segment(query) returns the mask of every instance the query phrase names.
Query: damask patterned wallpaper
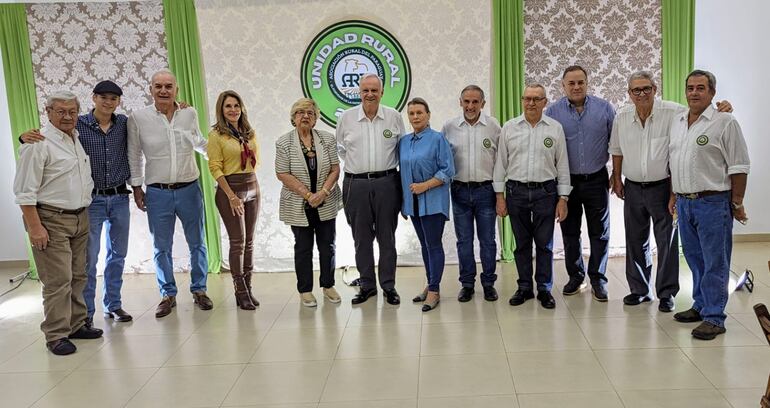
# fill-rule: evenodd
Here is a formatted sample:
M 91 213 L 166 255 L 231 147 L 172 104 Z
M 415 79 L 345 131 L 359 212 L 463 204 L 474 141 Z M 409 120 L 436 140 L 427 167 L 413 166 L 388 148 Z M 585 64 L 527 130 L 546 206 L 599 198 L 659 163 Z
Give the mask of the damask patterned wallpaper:
M 45 97 L 53 91 L 69 89 L 78 95 L 83 113 L 92 105 L 91 98 L 93 87 L 98 81 L 109 79 L 120 85 L 124 93 L 118 112 L 124 113 L 150 104 L 149 81 L 152 73 L 167 66 L 167 55 L 165 43 L 163 8 L 160 0 L 127 2 L 31 4 L 27 6 L 28 25 L 37 92 L 41 116 L 44 116 Z
M 525 26 L 525 82 L 541 82 L 548 90 L 549 101 L 555 101 L 563 96 L 560 81 L 563 70 L 569 65 L 578 64 L 587 69 L 589 74 L 589 91 L 608 100 L 617 107 L 629 102 L 626 91 L 628 75 L 638 70 L 650 70 L 660 84 L 661 62 L 661 6 L 659 0 L 525 0 L 524 4 Z

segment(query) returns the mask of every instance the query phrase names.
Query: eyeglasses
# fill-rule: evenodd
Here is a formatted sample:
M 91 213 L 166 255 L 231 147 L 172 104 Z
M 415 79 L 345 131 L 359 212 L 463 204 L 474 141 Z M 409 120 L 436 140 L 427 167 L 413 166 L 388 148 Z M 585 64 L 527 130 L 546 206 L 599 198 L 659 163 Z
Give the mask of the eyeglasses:
M 521 99 L 523 103 L 527 104 L 530 103 L 538 103 L 546 99 L 546 97 L 522 97 Z
M 298 111 L 294 113 L 296 114 L 295 115 L 302 117 L 303 116 L 313 117 L 315 116 L 315 112 L 313 111 Z
M 630 89 L 630 92 L 635 96 L 640 96 L 641 94 L 648 95 L 653 92 L 653 87 L 650 86 L 646 86 L 641 88 L 636 88 Z
M 49 110 L 57 116 L 61 118 L 68 116 L 73 117 L 77 117 L 77 116 L 79 112 L 76 110 L 72 110 L 68 111 L 59 109 L 60 110 Z

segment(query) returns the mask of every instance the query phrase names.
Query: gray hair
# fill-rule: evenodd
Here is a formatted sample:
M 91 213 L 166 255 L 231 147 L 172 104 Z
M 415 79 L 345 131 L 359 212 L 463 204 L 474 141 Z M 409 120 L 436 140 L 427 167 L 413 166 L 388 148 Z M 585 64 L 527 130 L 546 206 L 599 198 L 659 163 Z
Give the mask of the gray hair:
M 716 79 L 713 73 L 704 70 L 700 70 L 696 69 L 689 74 L 686 79 L 686 83 L 692 76 L 703 76 L 707 77 L 709 89 L 712 91 L 716 91 Z
M 657 88 L 657 86 L 653 76 L 651 72 L 644 70 L 639 71 L 635 72 L 628 78 L 628 83 L 629 89 L 632 81 L 636 80 L 645 79 L 650 81 L 651 85 L 655 88 Z
M 52 93 L 46 98 L 45 108 L 52 108 L 55 102 L 62 102 L 75 101 L 79 111 L 80 107 L 80 104 L 76 94 L 69 91 L 64 90 L 60 90 Z
M 168 69 L 164 68 L 155 72 L 151 77 L 151 84 L 154 83 L 156 76 L 165 74 L 166 75 L 170 75 L 174 80 L 175 85 L 177 83 L 177 79 L 174 73 Z
M 485 101 L 485 94 L 482 88 L 481 89 L 478 85 L 470 84 L 472 85 L 468 85 L 464 88 L 462 90 L 460 94 L 460 99 L 462 99 L 464 93 L 468 91 L 476 91 L 480 93 L 482 102 L 483 101 Z
M 542 90 L 544 95 L 548 96 L 547 95 L 547 92 L 545 88 L 542 84 L 537 82 L 533 82 L 533 83 L 526 84 L 524 89 L 531 88 L 538 88 Z
M 372 77 L 377 79 L 381 90 L 384 90 L 384 87 L 382 79 L 376 74 L 374 73 L 367 73 L 360 77 L 359 84 L 364 81 L 364 80 L 368 78 L 372 78 Z

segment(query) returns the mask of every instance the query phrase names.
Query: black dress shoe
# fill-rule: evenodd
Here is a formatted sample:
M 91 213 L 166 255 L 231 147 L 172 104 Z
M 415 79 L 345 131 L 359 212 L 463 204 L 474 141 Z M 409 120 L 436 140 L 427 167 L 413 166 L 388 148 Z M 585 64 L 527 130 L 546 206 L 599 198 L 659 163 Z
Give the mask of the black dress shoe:
M 483 287 L 484 293 L 484 299 L 487 301 L 494 301 L 498 300 L 498 294 L 496 290 L 493 286 L 485 286 Z
M 601 302 L 607 302 L 608 300 L 608 293 L 605 284 L 597 284 L 592 286 L 592 291 L 593 297 L 596 301 Z
M 688 310 L 674 314 L 674 319 L 679 322 L 688 323 L 697 322 L 703 320 L 698 310 L 691 308 Z
M 514 294 L 509 300 L 509 304 L 512 306 L 517 306 L 523 304 L 526 300 L 533 299 L 535 296 L 532 290 L 528 290 L 530 291 L 518 289 Z
M 458 295 L 458 301 L 461 302 L 466 302 L 471 301 L 475 292 L 474 288 L 470 287 L 463 287 L 460 291 Z
M 84 319 L 84 324 L 85 326 L 90 328 L 93 327 L 93 317 L 86 317 L 85 321 Z
M 96 339 L 102 337 L 103 333 L 101 329 L 94 328 L 92 327 L 90 328 L 83 325 L 76 331 L 69 335 L 69 339 Z
M 674 299 L 669 297 L 670 298 L 662 298 L 659 303 L 658 310 L 661 312 L 667 313 L 672 312 L 675 308 Z
M 574 295 L 578 293 L 587 287 L 587 285 L 584 281 L 584 278 L 571 278 L 568 282 L 563 288 L 563 295 Z
M 427 287 L 418 295 L 416 296 L 411 300 L 415 303 L 419 303 L 424 302 L 427 297 L 428 291 Z
M 364 302 L 370 298 L 377 295 L 377 291 L 375 288 L 369 289 L 365 289 L 361 288 L 357 294 L 351 299 L 351 303 L 355 305 L 360 304 Z
M 105 318 L 110 318 L 117 322 L 127 322 L 133 320 L 132 316 L 125 311 L 121 308 L 120 308 L 110 312 L 105 312 Z
M 68 355 L 73 353 L 77 350 L 75 345 L 70 341 L 66 338 L 56 340 L 52 341 L 46 343 L 46 347 L 54 354 L 59 356 Z
M 538 291 L 537 298 L 540 302 L 542 307 L 546 309 L 554 309 L 556 304 L 554 299 L 550 292 L 546 291 Z
M 631 306 L 638 305 L 644 302 L 649 302 L 652 300 L 649 296 L 643 295 L 638 295 L 631 293 L 633 294 L 626 295 L 623 299 L 623 304 Z
M 700 325 L 693 329 L 691 333 L 693 337 L 702 340 L 713 340 L 717 335 L 722 334 L 726 332 L 725 328 L 706 321 L 703 321 Z
M 396 290 L 394 288 L 392 289 L 384 289 L 383 291 L 386 296 L 386 300 L 388 304 L 395 305 L 401 304 L 400 303 L 400 297 Z

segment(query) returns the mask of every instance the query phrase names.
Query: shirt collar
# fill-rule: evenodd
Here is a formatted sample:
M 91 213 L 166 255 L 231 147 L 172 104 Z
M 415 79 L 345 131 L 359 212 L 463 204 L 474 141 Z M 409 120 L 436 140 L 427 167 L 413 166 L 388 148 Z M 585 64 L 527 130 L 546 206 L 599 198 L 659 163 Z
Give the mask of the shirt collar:
M 95 117 L 94 112 L 95 109 L 91 109 L 91 111 L 85 115 L 81 117 L 84 122 L 91 127 L 99 126 L 98 121 Z M 116 114 L 112 112 L 111 117 L 111 121 L 112 123 L 116 123 Z
M 487 124 L 487 115 L 482 111 L 480 114 L 479 118 L 476 124 L 481 124 L 479 125 L 486 126 Z M 461 127 L 465 125 L 470 126 L 474 126 L 475 124 L 474 125 L 470 125 L 466 120 L 463 114 L 458 118 L 457 123 L 457 127 Z
M 513 119 L 514 123 L 518 125 L 518 124 L 525 123 L 529 126 L 529 121 L 528 123 L 526 119 L 524 114 L 521 115 Z M 545 125 L 550 125 L 549 121 L 547 120 L 547 116 L 543 113 L 540 120 L 537 122 L 536 126 L 541 124 L 541 123 Z
M 153 110 L 159 115 L 164 115 L 165 117 L 165 114 L 157 109 L 156 105 L 154 103 L 151 105 Z M 174 101 L 174 113 L 180 110 L 180 106 L 179 106 L 178 102 Z
M 52 124 L 48 122 L 45 127 L 43 132 L 46 137 L 51 136 L 57 136 L 60 141 L 65 138 L 69 138 L 69 135 L 57 128 Z M 73 133 L 74 139 L 78 139 L 79 133 L 77 129 L 73 129 Z
M 362 105 L 361 103 L 358 107 L 358 116 L 357 120 L 361 121 L 366 118 L 367 118 Z M 377 114 L 376 112 L 375 118 L 379 118 L 384 120 L 384 115 L 381 103 L 378 107 Z
M 431 132 L 432 130 L 430 126 L 430 124 L 428 124 L 423 130 L 417 133 L 413 133 L 412 139 L 421 139 L 427 132 Z
M 710 121 L 712 118 L 716 113 L 717 112 L 713 105 L 709 105 L 699 117 L 696 121 L 698 120 L 702 117 Z M 683 113 L 680 117 L 680 121 L 685 121 L 689 119 L 689 109 Z
M 660 101 L 658 98 L 654 98 L 652 108 L 650 114 L 647 118 L 648 119 L 652 118 L 654 115 L 656 110 L 660 105 Z M 633 120 L 635 122 L 641 122 L 635 104 L 634 106 L 633 113 L 634 111 Z

